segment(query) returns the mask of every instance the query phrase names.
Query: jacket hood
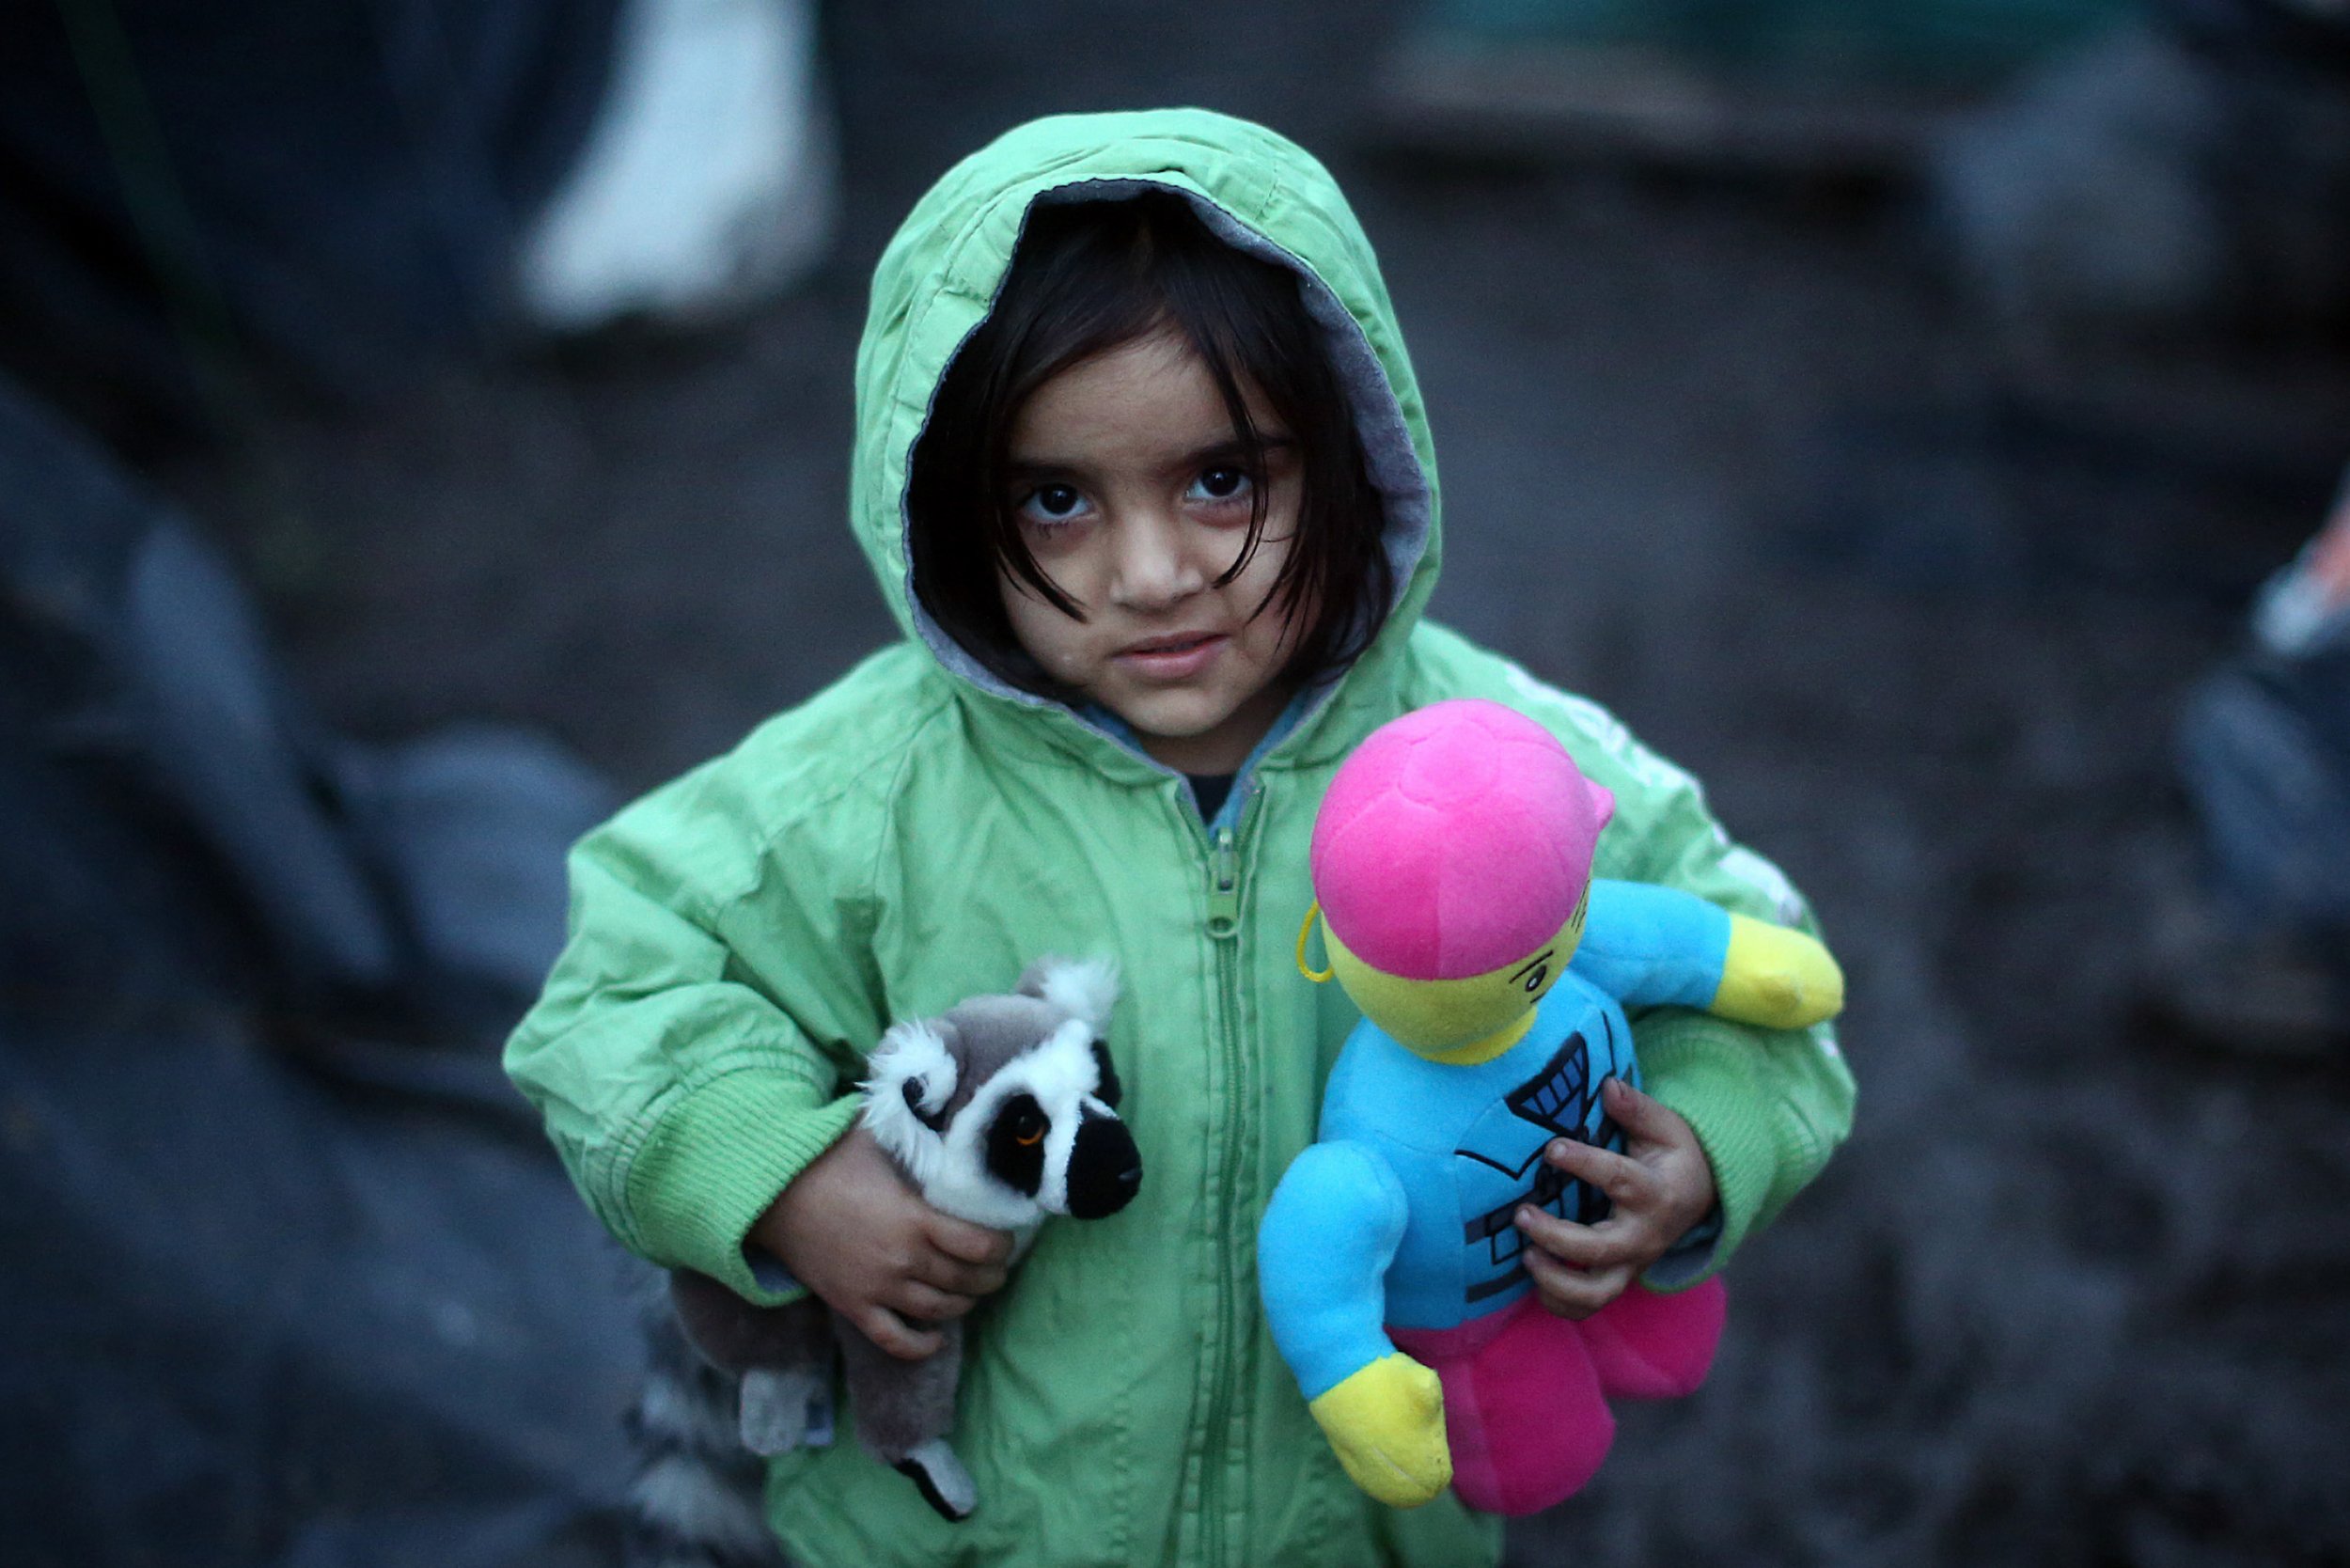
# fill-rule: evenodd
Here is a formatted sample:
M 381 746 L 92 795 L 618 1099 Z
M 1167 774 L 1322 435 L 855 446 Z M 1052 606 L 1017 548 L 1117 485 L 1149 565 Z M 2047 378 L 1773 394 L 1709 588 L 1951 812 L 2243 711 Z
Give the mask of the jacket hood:
M 905 496 L 911 456 L 948 364 L 991 309 L 1031 208 L 1042 201 L 1113 198 L 1158 188 L 1182 195 L 1226 242 L 1293 270 L 1343 385 L 1386 516 L 1385 538 L 1398 590 L 1385 626 L 1338 687 L 1339 699 L 1319 703 L 1281 749 L 1306 751 L 1338 708 L 1397 657 L 1434 586 L 1439 557 L 1438 495 L 1434 453 L 1418 390 L 1371 244 L 1328 171 L 1299 147 L 1262 127 L 1214 113 L 1187 109 L 1045 118 L 1016 128 L 952 167 L 916 206 L 880 259 L 856 365 L 856 441 L 851 475 L 852 525 L 901 626 L 951 672 L 997 701 L 1062 715 L 1068 740 L 1107 741 L 1058 704 L 1009 686 L 947 636 L 915 601 L 911 585 Z

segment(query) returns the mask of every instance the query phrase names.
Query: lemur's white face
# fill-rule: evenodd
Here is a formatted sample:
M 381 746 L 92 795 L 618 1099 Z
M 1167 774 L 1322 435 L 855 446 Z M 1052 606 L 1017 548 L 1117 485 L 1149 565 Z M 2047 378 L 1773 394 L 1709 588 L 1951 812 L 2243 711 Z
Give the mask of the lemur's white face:
M 1131 1137 L 1115 1113 L 1118 1087 L 1093 1020 L 1073 1016 L 999 1067 L 948 1119 L 945 1111 L 956 1092 L 961 1066 L 935 1027 L 921 1022 L 894 1026 L 873 1054 L 864 1122 L 910 1172 L 928 1201 L 956 1217 L 1006 1230 L 1028 1227 L 1054 1214 L 1097 1218 L 1122 1207 L 1139 1182 L 1139 1167 Z
M 1018 1221 L 1003 1216 L 977 1222 L 1008 1225 L 1070 1213 L 1069 1176 L 1077 1133 L 1088 1115 L 1115 1119 L 1113 1110 L 1096 1095 L 1099 1077 L 1089 1024 L 1073 1019 L 1030 1051 L 994 1075 L 947 1129 L 940 1178 L 930 1200 L 940 1208 L 976 1219 L 975 1209 L 1006 1216 L 1025 1210 Z

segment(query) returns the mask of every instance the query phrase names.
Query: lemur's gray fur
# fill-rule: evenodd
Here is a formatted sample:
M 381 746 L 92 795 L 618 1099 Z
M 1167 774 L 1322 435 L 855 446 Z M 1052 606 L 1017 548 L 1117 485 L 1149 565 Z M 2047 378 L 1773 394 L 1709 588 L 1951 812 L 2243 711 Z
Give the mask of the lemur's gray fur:
M 945 1348 L 919 1362 L 891 1357 L 811 1296 L 783 1308 L 757 1309 L 708 1278 L 682 1270 L 671 1276 L 666 1309 L 648 1328 L 653 1342 L 649 1382 L 632 1422 L 642 1462 L 635 1498 L 633 1560 L 642 1568 L 757 1568 L 781 1562 L 758 1505 L 759 1456 L 789 1451 L 806 1439 L 810 1406 L 828 1386 L 837 1353 L 861 1447 L 907 1475 L 942 1516 L 960 1521 L 977 1506 L 976 1487 L 948 1441 L 961 1361 L 961 1322 L 939 1324 Z M 1141 1166 L 1132 1138 L 1114 1110 L 1120 1090 L 1103 1041 L 1118 987 L 1111 964 L 1046 959 L 1029 967 L 1013 994 L 970 997 L 939 1017 L 893 1025 L 870 1056 L 861 1121 L 933 1207 L 975 1223 L 1014 1231 L 1016 1259 L 1050 1214 L 1100 1218 L 1123 1207 L 1139 1186 Z

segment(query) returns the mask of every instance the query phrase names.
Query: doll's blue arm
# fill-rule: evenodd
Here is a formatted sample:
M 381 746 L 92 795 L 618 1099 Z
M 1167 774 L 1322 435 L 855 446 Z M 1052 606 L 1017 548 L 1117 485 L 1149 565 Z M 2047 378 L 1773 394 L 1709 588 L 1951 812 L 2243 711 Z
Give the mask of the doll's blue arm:
M 1841 972 L 1823 946 L 1804 933 L 1735 915 L 1685 891 L 1658 885 L 1594 878 L 1583 939 L 1569 966 L 1633 1008 L 1678 1004 L 1771 1027 L 1798 1027 L 1818 1022 L 1841 1011 L 1843 988 Z
M 1591 883 L 1584 934 L 1569 967 L 1631 1007 L 1679 1005 L 1704 1010 L 1719 988 L 1729 947 L 1731 922 L 1729 912 L 1690 893 L 1659 885 L 1596 878 Z
M 1386 1161 L 1367 1145 L 1333 1140 L 1310 1145 L 1294 1160 L 1277 1185 L 1258 1232 L 1260 1282 L 1271 1333 L 1309 1402 L 1378 1358 L 1396 1354 L 1385 1332 L 1385 1276 L 1405 1231 L 1409 1208 L 1402 1186 Z

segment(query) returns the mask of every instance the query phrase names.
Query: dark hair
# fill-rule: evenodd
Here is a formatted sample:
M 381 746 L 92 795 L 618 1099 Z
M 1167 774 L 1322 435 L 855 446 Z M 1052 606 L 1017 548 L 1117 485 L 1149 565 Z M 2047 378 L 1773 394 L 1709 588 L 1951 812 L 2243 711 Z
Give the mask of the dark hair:
M 1261 606 L 1318 603 L 1319 610 L 1281 674 L 1299 681 L 1350 663 L 1368 646 L 1387 610 L 1394 582 L 1381 539 L 1384 518 L 1346 399 L 1290 268 L 1247 255 L 1216 239 L 1181 196 L 1156 192 L 1123 199 L 1040 204 L 1033 208 L 992 312 L 948 368 L 912 459 L 908 496 L 914 592 L 934 622 L 1012 684 L 1054 695 L 1054 684 L 1016 644 L 997 584 L 999 569 L 1073 617 L 1083 613 L 1042 570 L 1021 535 L 1006 478 L 1011 426 L 1029 395 L 1076 363 L 1171 325 L 1205 364 L 1228 412 L 1254 486 L 1251 521 L 1237 557 L 1219 583 L 1236 578 L 1260 546 L 1265 517 L 1264 448 L 1242 389 L 1253 389 L 1296 441 L 1301 460 L 1298 538 Z

